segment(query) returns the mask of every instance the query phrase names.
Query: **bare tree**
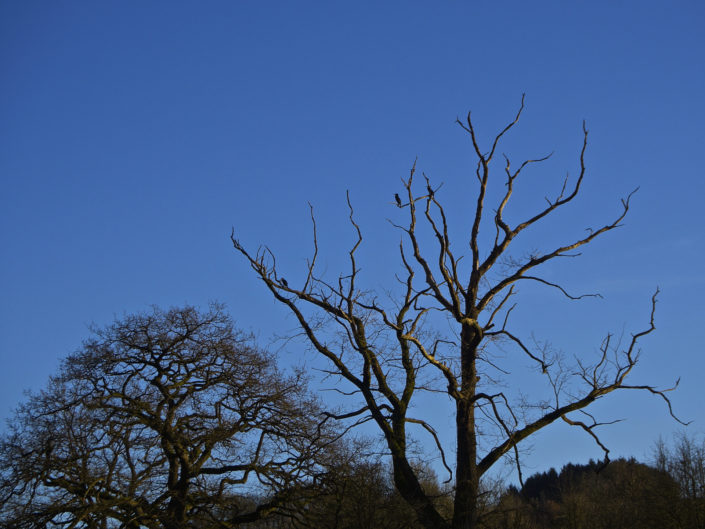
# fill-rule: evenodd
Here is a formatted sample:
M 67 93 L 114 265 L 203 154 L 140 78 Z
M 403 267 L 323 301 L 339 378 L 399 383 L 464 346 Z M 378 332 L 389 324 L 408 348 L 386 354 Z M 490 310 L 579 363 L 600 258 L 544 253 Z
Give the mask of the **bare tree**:
M 23 404 L 0 442 L 0 517 L 3 527 L 119 527 L 135 528 L 234 527 L 259 519 L 291 505 L 314 484 L 325 469 L 328 447 L 337 440 L 333 430 L 321 422 L 318 405 L 308 394 L 301 375 L 287 377 L 276 369 L 272 355 L 255 347 L 248 336 L 234 330 L 230 318 L 216 305 L 205 313 L 189 307 L 128 316 L 99 331 L 63 363 L 60 374 L 51 379 L 49 387 Z
M 679 501 L 673 502 L 673 508 L 676 512 L 675 517 L 678 522 L 677 527 L 694 527 L 701 528 L 705 527 L 705 439 L 690 435 L 684 431 L 676 435 L 674 444 L 670 449 L 661 438 L 655 446 L 654 461 L 656 468 L 669 474 L 678 486 L 679 490 Z
M 403 200 L 395 197 L 396 206 L 405 211 L 407 221 L 396 225 L 403 234 L 399 250 L 403 273 L 397 276 L 400 283 L 390 304 L 360 287 L 358 252 L 364 240 L 348 194 L 349 218 L 356 237 L 349 250 L 349 270 L 330 282 L 316 268 L 319 250 L 313 211 L 313 252 L 304 276 L 284 282 L 273 254 L 267 246 L 251 253 L 234 233 L 230 236 L 235 249 L 240 252 L 277 301 L 290 310 L 313 348 L 329 361 L 329 371 L 347 381 L 359 398 L 359 407 L 339 417 L 361 416 L 374 421 L 385 438 L 393 464 L 395 485 L 426 528 L 469 529 L 480 524 L 480 480 L 504 455 L 515 456 L 518 468 L 518 443 L 559 419 L 591 436 L 608 457 L 608 450 L 595 431 L 601 423 L 586 414 L 576 414 L 615 390 L 640 389 L 662 398 L 670 409 L 666 388 L 630 383 L 628 378 L 639 359 L 639 341 L 654 330 L 655 293 L 652 298 L 647 326 L 620 344 L 608 333 L 594 361 L 576 360 L 575 365 L 525 341 L 509 324 L 513 298 L 521 284 L 532 283 L 551 288 L 572 300 L 583 298 L 538 275 L 542 265 L 560 258 L 578 255 L 575 251 L 620 226 L 630 207 L 631 192 L 611 220 L 568 242 L 525 256 L 511 252 L 516 237 L 576 199 L 584 178 L 588 132 L 583 124 L 584 140 L 579 156 L 580 172 L 571 182 L 567 176 L 553 198 L 523 222 L 511 223 L 505 214 L 522 171 L 546 158 L 525 160 L 515 167 L 505 155 L 500 179 L 494 177 L 496 156 L 502 137 L 516 125 L 524 107 L 524 98 L 515 118 L 494 137 L 487 151 L 481 147 L 470 115 L 458 124 L 468 133 L 476 159 L 474 208 L 467 217 L 469 259 L 464 260 L 451 247 L 449 220 L 440 200 L 440 186 L 434 186 L 426 176 L 421 194 L 417 192 L 415 164 L 404 184 Z M 441 516 L 424 490 L 409 458 L 409 425 L 424 428 L 435 440 L 445 464 L 445 453 L 433 426 L 409 413 L 414 397 L 426 389 L 445 391 L 455 409 L 456 444 L 454 513 L 450 521 Z M 510 344 L 535 365 L 535 373 L 544 377 L 552 400 L 522 404 L 505 393 L 501 378 L 511 370 L 493 345 Z M 456 335 L 444 336 L 429 328 L 432 314 L 439 312 L 455 326 Z M 486 206 L 490 184 L 497 181 L 505 185 L 493 210 Z M 431 251 L 420 225 L 436 240 Z M 482 226 L 491 228 L 492 237 L 480 236 Z M 340 343 L 332 339 L 337 331 Z

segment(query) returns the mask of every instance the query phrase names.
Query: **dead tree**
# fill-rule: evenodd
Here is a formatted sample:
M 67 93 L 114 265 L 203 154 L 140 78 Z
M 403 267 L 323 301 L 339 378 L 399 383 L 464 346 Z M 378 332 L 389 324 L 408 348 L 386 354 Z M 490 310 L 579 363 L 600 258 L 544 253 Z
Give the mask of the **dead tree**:
M 556 195 L 525 221 L 512 224 L 505 214 L 521 171 L 548 158 L 529 159 L 514 167 L 505 155 L 501 179 L 506 187 L 492 210 L 487 207 L 488 188 L 495 179 L 493 163 L 502 137 L 516 125 L 524 108 L 524 98 L 514 119 L 495 136 L 488 151 L 481 148 L 470 114 L 458 124 L 468 133 L 476 159 L 477 198 L 467 220 L 469 263 L 451 249 L 449 220 L 436 190 L 424 174 L 425 194 L 416 194 L 416 162 L 404 182 L 404 205 L 395 200 L 408 219 L 403 225 L 393 224 L 403 232 L 399 251 L 403 274 L 397 276 L 401 285 L 390 307 L 380 302 L 381 297 L 360 288 L 357 253 L 364 239 L 348 196 L 349 218 L 356 237 L 349 250 L 350 268 L 333 283 L 320 275 L 316 267 L 319 250 L 313 210 L 313 250 L 305 276 L 295 281 L 287 270 L 288 285 L 282 281 L 273 252 L 265 246 L 251 253 L 232 232 L 231 241 L 278 302 L 292 311 L 310 345 L 328 361 L 330 372 L 347 381 L 359 398 L 359 407 L 339 417 L 363 416 L 375 422 L 386 442 L 393 466 L 395 486 L 426 528 L 474 529 L 482 521 L 480 479 L 505 456 L 514 457 L 521 477 L 518 444 L 558 419 L 582 430 L 598 444 L 608 462 L 609 451 L 595 429 L 602 424 L 583 410 L 615 390 L 639 389 L 662 398 L 673 416 L 666 389 L 630 382 L 629 377 L 639 358 L 639 341 L 654 330 L 654 315 L 658 290 L 651 299 L 650 316 L 646 327 L 621 344 L 609 333 L 601 344 L 600 353 L 591 361 L 577 360 L 572 370 L 545 350 L 533 346 L 511 329 L 509 322 L 519 285 L 529 282 L 551 288 L 573 301 L 585 297 L 571 294 L 562 286 L 540 276 L 541 265 L 563 257 L 580 255 L 575 251 L 620 226 L 629 209 L 633 192 L 621 201 L 621 207 L 611 220 L 564 244 L 518 258 L 509 251 L 518 236 L 575 199 L 583 184 L 588 133 L 583 123 L 583 142 L 579 157 L 580 172 L 572 182 L 566 177 Z M 450 471 L 442 445 L 432 425 L 409 414 L 415 396 L 429 388 L 427 380 L 434 379 L 454 405 L 456 444 L 454 513 L 451 520 L 443 518 L 425 492 L 410 462 L 408 426 L 415 425 L 425 429 L 434 439 L 446 468 Z M 493 347 L 499 342 L 511 345 L 535 364 L 535 372 L 544 378 L 553 400 L 523 407 L 504 392 L 500 378 L 507 371 Z M 445 337 L 429 329 L 430 316 L 440 311 L 455 327 L 457 334 Z M 433 234 L 435 250 L 429 250 L 420 225 Z M 481 224 L 491 227 L 493 238 L 481 238 Z M 335 333 L 343 339 L 334 345 Z M 488 438 L 488 424 L 495 429 Z

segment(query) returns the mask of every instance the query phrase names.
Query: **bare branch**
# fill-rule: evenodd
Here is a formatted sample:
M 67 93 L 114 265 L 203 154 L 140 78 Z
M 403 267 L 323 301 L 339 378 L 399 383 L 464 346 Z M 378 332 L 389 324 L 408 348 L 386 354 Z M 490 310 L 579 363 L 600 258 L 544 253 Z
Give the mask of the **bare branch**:
M 446 462 L 445 453 L 435 430 L 426 422 L 422 420 L 407 417 L 406 422 L 412 423 L 420 425 L 431 434 L 439 451 L 443 465 L 449 474 L 449 478 L 443 483 L 448 483 L 452 480 L 453 476 L 453 472 Z
M 618 227 L 628 212 L 630 199 L 637 190 L 636 189 L 628 195 L 626 199 L 622 199 L 623 210 L 615 220 L 590 233 L 588 236 L 566 245 L 557 248 L 540 256 L 533 256 L 514 273 L 499 282 L 487 291 L 477 304 L 478 310 L 483 310 L 494 297 L 505 288 L 511 285 L 521 279 L 527 271 L 545 262 L 557 257 L 566 256 L 568 252 L 591 242 L 600 235 Z M 493 263 L 506 246 L 499 251 L 497 246 L 482 266 L 486 270 L 487 263 L 491 260 Z M 492 258 L 496 251 L 497 255 Z

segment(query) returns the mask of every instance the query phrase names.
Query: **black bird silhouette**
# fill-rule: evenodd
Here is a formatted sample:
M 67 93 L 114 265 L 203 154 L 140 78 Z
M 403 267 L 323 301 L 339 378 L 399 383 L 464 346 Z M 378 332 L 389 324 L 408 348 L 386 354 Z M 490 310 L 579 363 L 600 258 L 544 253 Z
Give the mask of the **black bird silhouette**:
M 433 198 L 434 194 L 434 190 L 431 188 L 430 184 L 427 184 L 427 191 L 429 195 L 429 197 Z
M 398 193 L 395 193 L 395 197 L 396 203 L 398 207 L 402 207 L 402 202 L 400 197 Z
M 288 283 L 286 279 L 285 278 L 281 278 L 280 280 L 283 285 L 288 288 Z

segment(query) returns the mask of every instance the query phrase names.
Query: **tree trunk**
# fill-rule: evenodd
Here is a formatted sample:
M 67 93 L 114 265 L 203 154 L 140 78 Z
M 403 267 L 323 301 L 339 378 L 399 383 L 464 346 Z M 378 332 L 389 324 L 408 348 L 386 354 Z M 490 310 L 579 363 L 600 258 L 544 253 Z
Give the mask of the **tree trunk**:
M 479 475 L 477 466 L 476 441 L 474 423 L 474 405 L 466 401 L 457 403 L 456 410 L 457 444 L 456 483 L 456 491 L 454 503 L 453 529 L 472 529 L 476 527 L 478 515 L 477 508 L 477 500 L 479 492 Z
M 395 484 L 399 492 L 404 499 L 414 510 L 420 524 L 427 529 L 450 529 L 448 523 L 443 519 L 425 494 L 420 485 L 414 471 L 405 456 L 398 457 L 392 454 L 392 458 Z
M 456 490 L 454 502 L 454 512 L 452 524 L 452 529 L 473 529 L 477 526 L 478 514 L 479 474 L 477 466 L 477 443 L 475 427 L 475 403 L 473 398 L 475 394 L 477 381 L 476 360 L 476 353 L 481 337 L 476 327 L 464 323 L 461 334 L 461 395 L 456 402 L 457 457 L 456 464 Z
M 188 490 L 190 485 L 188 475 L 188 468 L 174 460 L 173 471 L 170 476 L 170 481 L 168 485 L 171 493 L 171 497 L 167 505 L 167 515 L 163 523 L 164 529 L 184 529 L 188 526 L 187 522 L 188 500 Z M 174 483 L 172 479 L 178 476 L 178 480 Z

